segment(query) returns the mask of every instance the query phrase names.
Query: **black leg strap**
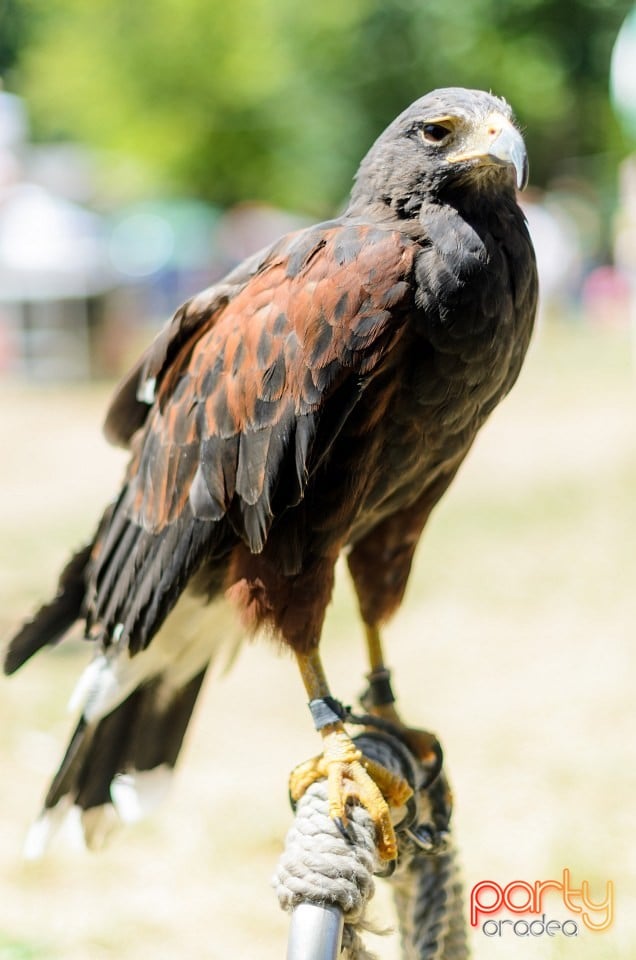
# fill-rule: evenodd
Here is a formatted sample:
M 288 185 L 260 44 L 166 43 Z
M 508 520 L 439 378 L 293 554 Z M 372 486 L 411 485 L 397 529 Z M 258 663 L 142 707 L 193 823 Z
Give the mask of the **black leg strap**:
M 393 693 L 391 683 L 391 675 L 389 670 L 385 668 L 381 668 L 370 673 L 367 677 L 369 684 L 368 688 L 364 696 L 364 703 L 367 708 L 384 706 L 394 703 L 396 698 Z

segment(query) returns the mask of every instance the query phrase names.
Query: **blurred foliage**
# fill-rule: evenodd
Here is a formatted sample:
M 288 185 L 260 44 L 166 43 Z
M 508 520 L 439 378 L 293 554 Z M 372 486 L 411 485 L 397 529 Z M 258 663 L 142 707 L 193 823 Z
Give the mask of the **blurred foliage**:
M 11 77 L 11 72 L 18 59 L 20 53 L 26 45 L 29 35 L 28 26 L 31 21 L 30 10 L 31 4 L 22 0 L 0 0 L 0 77 Z
M 315 3 L 281 0 L 53 0 L 0 0 L 7 38 L 0 50 L 0 73 L 20 55 L 11 83 L 15 91 L 28 97 L 38 137 L 75 137 L 143 161 L 152 187 L 160 183 L 225 205 L 241 199 L 262 200 L 319 214 L 329 213 L 346 195 L 356 163 L 385 124 L 418 95 L 436 86 L 461 85 L 489 88 L 509 99 L 527 133 L 534 183 L 544 184 L 556 175 L 600 175 L 613 168 L 622 144 L 607 96 L 610 53 L 618 28 L 631 3 L 626 0 L 454 0 L 453 4 L 421 0 L 324 0 Z

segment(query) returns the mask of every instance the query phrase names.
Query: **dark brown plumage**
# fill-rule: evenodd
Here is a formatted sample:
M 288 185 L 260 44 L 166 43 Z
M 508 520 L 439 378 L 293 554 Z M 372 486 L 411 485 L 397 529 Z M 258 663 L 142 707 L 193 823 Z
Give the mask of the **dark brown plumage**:
M 248 630 L 263 626 L 302 656 L 315 651 L 331 593 L 335 560 L 345 547 L 364 622 L 374 628 L 393 613 L 403 597 L 416 544 L 431 511 L 451 481 L 482 423 L 516 380 L 528 344 L 536 306 L 537 288 L 533 252 L 514 190 L 526 177 L 525 152 L 505 102 L 483 92 L 452 89 L 433 92 L 411 106 L 387 128 L 362 163 L 348 208 L 341 217 L 284 238 L 184 305 L 119 387 L 105 422 L 108 439 L 131 447 L 132 455 L 120 498 L 104 515 L 93 543 L 67 567 L 58 596 L 13 638 L 5 668 L 11 673 L 39 647 L 57 641 L 79 616 L 102 653 L 78 733 L 46 803 L 51 808 L 66 794 L 85 808 L 108 802 L 111 779 L 124 772 L 173 762 L 212 649 L 198 655 L 173 685 L 170 658 L 178 655 L 180 637 L 170 637 L 170 650 L 129 682 L 134 656 L 149 646 L 186 586 L 206 600 L 228 595 Z M 165 734 L 166 697 L 153 700 L 160 686 L 170 690 L 178 743 Z M 106 769 L 86 745 L 100 737 L 111 745 L 100 749 Z M 104 694 L 105 672 L 120 694 Z M 154 737 L 170 746 L 150 748 Z M 114 742 L 106 727 L 118 728 Z

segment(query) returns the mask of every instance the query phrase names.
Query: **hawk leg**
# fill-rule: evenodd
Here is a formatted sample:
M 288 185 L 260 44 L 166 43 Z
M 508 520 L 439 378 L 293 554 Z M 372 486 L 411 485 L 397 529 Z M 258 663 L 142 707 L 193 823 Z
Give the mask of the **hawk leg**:
M 432 509 L 452 481 L 459 464 L 453 462 L 438 474 L 413 504 L 386 517 L 353 545 L 347 560 L 359 603 L 361 616 L 365 627 L 370 670 L 368 677 L 369 685 L 362 699 L 367 712 L 391 724 L 414 754 L 433 772 L 435 766 L 440 764 L 441 751 L 437 740 L 431 733 L 406 726 L 395 707 L 395 698 L 391 689 L 390 673 L 385 664 L 378 624 L 386 622 L 397 610 L 404 596 L 416 547 Z
M 364 707 L 370 714 L 388 722 L 399 731 L 400 736 L 415 756 L 427 767 L 435 767 L 440 761 L 440 745 L 434 734 L 420 729 L 407 726 L 401 718 L 395 706 L 395 697 L 392 690 L 390 670 L 385 665 L 379 627 L 366 624 L 366 639 L 370 671 L 367 676 L 368 686 L 361 698 Z
M 394 860 L 397 854 L 397 845 L 389 808 L 403 806 L 413 793 L 406 781 L 394 775 L 378 764 L 366 758 L 351 740 L 338 713 L 339 704 L 331 697 L 318 652 L 307 654 L 297 654 L 301 675 L 310 700 L 310 708 L 324 744 L 322 754 L 298 766 L 291 774 L 289 787 L 292 800 L 297 801 L 311 784 L 319 779 L 326 778 L 328 783 L 329 814 L 344 832 L 347 825 L 346 804 L 351 801 L 360 803 L 367 809 L 376 827 L 379 856 L 385 860 Z

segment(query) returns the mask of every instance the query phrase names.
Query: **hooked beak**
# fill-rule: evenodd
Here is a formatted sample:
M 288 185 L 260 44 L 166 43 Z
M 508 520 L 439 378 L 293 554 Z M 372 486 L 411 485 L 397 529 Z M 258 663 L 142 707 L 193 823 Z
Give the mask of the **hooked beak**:
M 469 140 L 464 142 L 463 149 L 457 154 L 448 158 L 452 162 L 462 162 L 473 160 L 485 165 L 506 165 L 514 168 L 517 188 L 522 191 L 527 185 L 529 169 L 527 153 L 524 141 L 518 130 L 502 114 L 492 114 Z
M 527 186 L 529 173 L 528 157 L 524 141 L 518 130 L 510 124 L 506 124 L 491 144 L 488 152 L 488 156 L 501 163 L 513 166 L 515 170 L 517 189 L 522 190 Z

